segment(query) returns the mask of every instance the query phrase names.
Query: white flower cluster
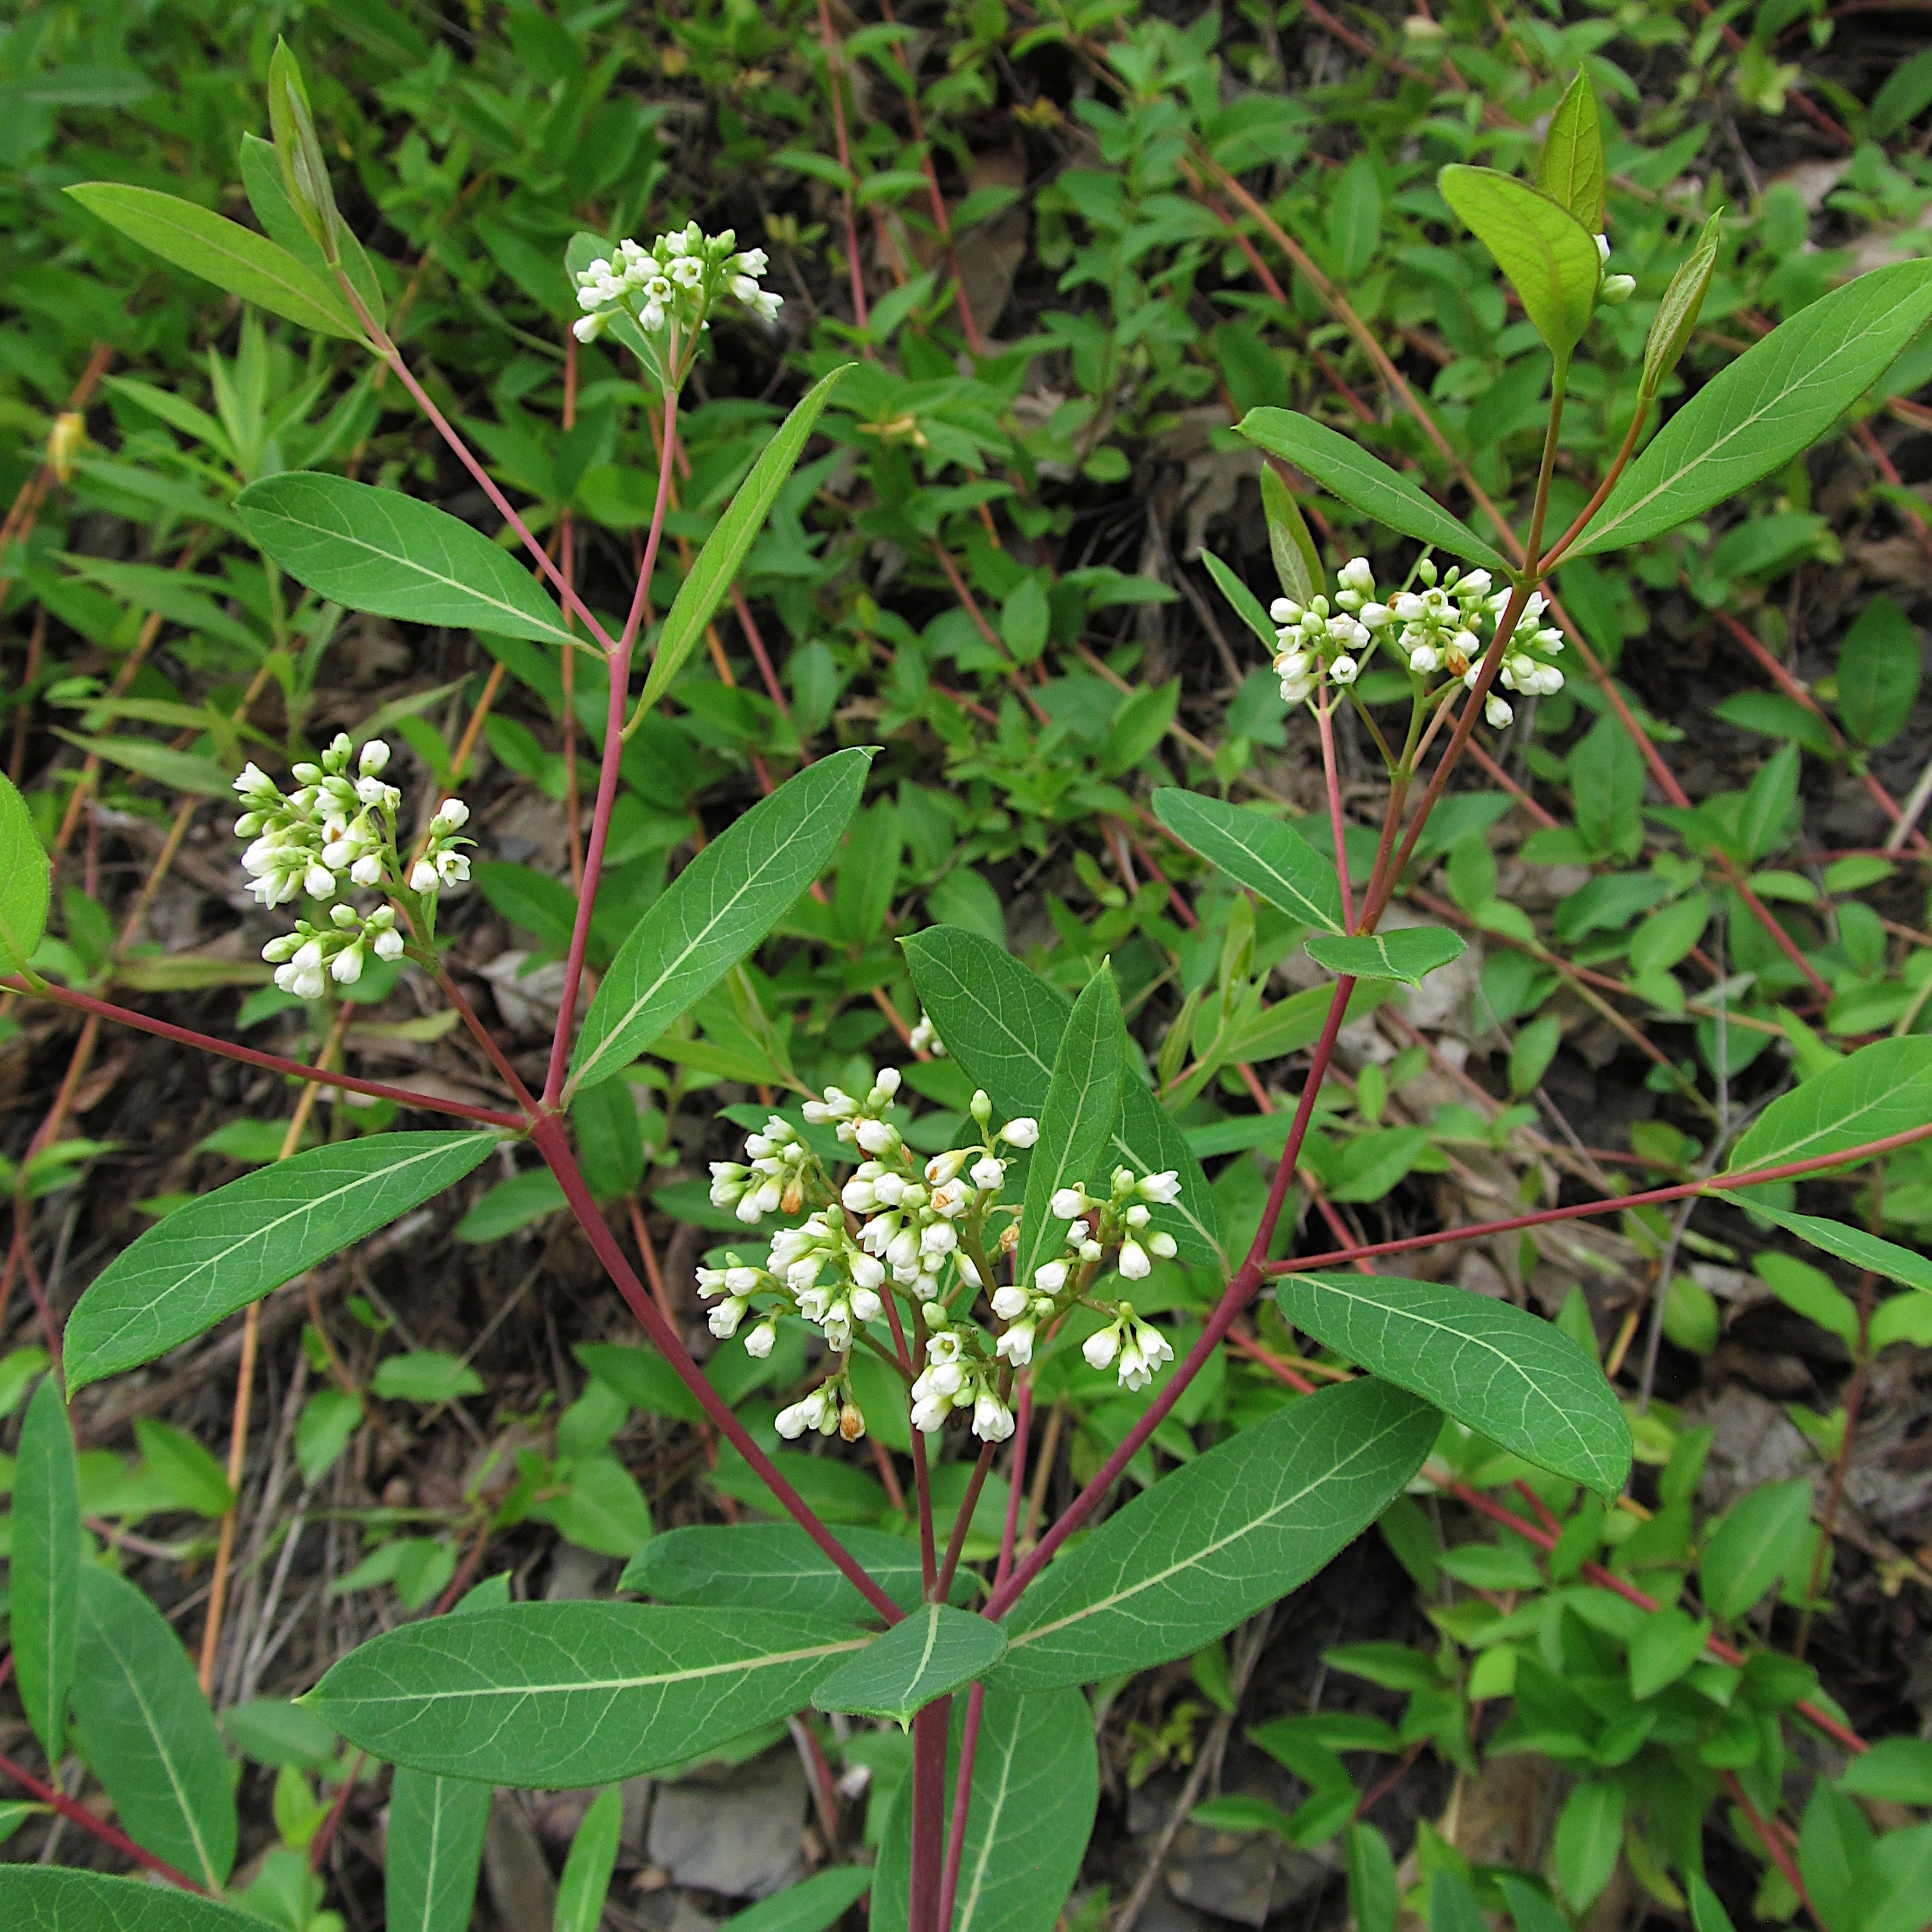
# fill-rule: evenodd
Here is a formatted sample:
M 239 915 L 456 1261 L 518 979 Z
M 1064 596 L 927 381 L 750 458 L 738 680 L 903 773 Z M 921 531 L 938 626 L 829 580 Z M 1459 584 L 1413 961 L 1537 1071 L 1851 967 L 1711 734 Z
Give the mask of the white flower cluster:
M 1305 700 L 1323 677 L 1344 687 L 1355 682 L 1369 651 L 1383 644 L 1400 653 L 1412 676 L 1426 679 L 1443 671 L 1474 688 L 1487 644 L 1510 598 L 1508 590 L 1494 590 L 1489 572 L 1453 566 L 1444 574 L 1426 556 L 1417 564 L 1413 583 L 1384 602 L 1376 601 L 1376 584 L 1366 559 L 1358 556 L 1339 571 L 1336 597 L 1316 596 L 1306 608 L 1288 598 L 1276 599 L 1270 613 L 1278 628 L 1276 666 L 1284 698 L 1292 703 Z M 1500 686 L 1527 695 L 1551 695 L 1563 688 L 1563 673 L 1532 650 L 1555 655 L 1564 648 L 1561 629 L 1540 625 L 1546 602 L 1540 592 L 1532 592 L 1520 615 L 1496 681 Z M 1510 705 L 1493 688 L 1486 700 L 1485 717 L 1496 729 L 1509 724 L 1514 715 Z
M 736 252 L 736 233 L 730 229 L 708 237 L 694 221 L 682 230 L 659 236 L 647 250 L 628 237 L 618 243 L 612 256 L 596 258 L 575 278 L 581 315 L 572 327 L 580 341 L 593 341 L 620 314 L 629 316 L 650 338 L 670 338 L 687 347 L 706 326 L 709 308 L 726 293 L 767 322 L 775 320 L 782 299 L 759 285 L 769 261 L 762 248 Z
M 298 788 L 286 795 L 252 761 L 233 783 L 246 808 L 233 828 L 238 837 L 251 840 L 241 860 L 252 894 L 268 908 L 303 896 L 326 904 L 347 888 L 396 891 L 402 886 L 395 836 L 401 794 L 382 777 L 392 755 L 387 743 L 373 739 L 357 754 L 348 735 L 339 734 L 315 762 L 298 762 L 291 770 Z M 264 946 L 262 957 L 275 967 L 274 984 L 304 999 L 320 998 L 330 980 L 345 986 L 358 980 L 368 956 L 393 961 L 405 950 L 394 908 L 386 904 L 366 913 L 340 901 L 329 906 L 326 924 L 304 920 Z M 406 883 L 409 890 L 422 898 L 467 880 L 470 860 L 456 848 L 471 842 L 458 836 L 470 814 L 460 799 L 443 804 Z
M 1143 1388 L 1174 1354 L 1165 1336 L 1136 1314 L 1130 1303 L 1124 1300 L 1118 1304 L 1114 1322 L 1090 1336 L 1083 1346 L 1083 1355 L 1090 1367 L 1099 1371 L 1118 1361 L 1119 1382 L 1132 1390 Z
M 1000 1202 L 1012 1156 L 1037 1143 L 1038 1123 L 1024 1116 L 994 1127 L 990 1097 L 977 1091 L 969 1108 L 981 1138 L 920 1160 L 890 1116 L 902 1083 L 890 1066 L 871 1077 L 862 1094 L 831 1088 L 802 1109 L 809 1126 L 831 1126 L 857 1164 L 842 1184 L 833 1182 L 800 1131 L 776 1114 L 745 1142 L 746 1160 L 712 1163 L 711 1201 L 748 1224 L 773 1211 L 806 1216 L 800 1225 L 773 1233 L 761 1265 L 730 1252 L 696 1274 L 712 1333 L 724 1340 L 740 1334 L 754 1357 L 770 1355 L 781 1315 L 794 1312 L 823 1332 L 838 1363 L 821 1388 L 778 1414 L 779 1433 L 794 1438 L 812 1428 L 855 1439 L 866 1426 L 850 1389 L 844 1362 L 894 1295 L 917 1310 L 925 1331 L 924 1359 L 910 1390 L 911 1422 L 924 1432 L 938 1430 L 956 1410 L 971 1414 L 973 1432 L 985 1442 L 1005 1440 L 1015 1425 L 1002 1384 L 1031 1360 L 1037 1330 L 1082 1301 L 1109 1254 L 1125 1280 L 1144 1280 L 1155 1259 L 1175 1255 L 1173 1238 L 1150 1227 L 1151 1210 L 1178 1198 L 1179 1175 L 1116 1170 L 1104 1199 L 1078 1184 L 1059 1189 L 1049 1203 L 1055 1218 L 1070 1222 L 1059 1251 L 1023 1286 L 1000 1286 L 991 1294 L 1000 1333 L 990 1350 L 980 1330 L 951 1306 L 963 1288 L 968 1309 L 988 1288 L 993 1258 L 1017 1246 L 1016 1208 Z M 1090 1340 L 1088 1360 L 1118 1366 L 1122 1384 L 1138 1389 L 1172 1353 L 1164 1339 L 1124 1304 L 1088 1304 L 1112 1317 L 1103 1360 Z

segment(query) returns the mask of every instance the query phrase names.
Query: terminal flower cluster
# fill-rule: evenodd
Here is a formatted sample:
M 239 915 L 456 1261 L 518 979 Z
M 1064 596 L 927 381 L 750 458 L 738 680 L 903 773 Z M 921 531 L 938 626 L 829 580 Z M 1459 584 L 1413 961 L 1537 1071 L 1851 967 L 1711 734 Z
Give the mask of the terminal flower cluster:
M 1018 1207 L 1002 1201 L 1012 1158 L 1038 1142 L 1038 1123 L 1023 1116 L 995 1126 L 990 1097 L 977 1091 L 969 1108 L 980 1138 L 920 1160 L 891 1117 L 902 1082 L 897 1069 L 886 1067 L 856 1094 L 832 1087 L 802 1109 L 808 1127 L 831 1127 L 855 1164 L 843 1181 L 835 1180 L 800 1130 L 776 1114 L 745 1142 L 745 1160 L 712 1162 L 711 1200 L 748 1226 L 777 1211 L 805 1218 L 771 1234 L 762 1262 L 731 1251 L 696 1272 L 712 1332 L 722 1340 L 740 1335 L 754 1357 L 770 1354 L 781 1316 L 794 1313 L 823 1333 L 836 1364 L 818 1391 L 781 1412 L 776 1426 L 788 1438 L 816 1430 L 854 1439 L 866 1428 L 847 1372 L 851 1349 L 862 1344 L 894 1352 L 868 1330 L 895 1295 L 919 1318 L 895 1326 L 923 1337 L 923 1358 L 910 1388 L 910 1420 L 923 1432 L 937 1431 L 956 1410 L 970 1414 L 972 1432 L 983 1442 L 1004 1441 L 1015 1426 L 1008 1396 L 1012 1372 L 1030 1363 L 1039 1328 L 1082 1304 L 1112 1318 L 1103 1359 L 1090 1340 L 1087 1355 L 1098 1367 L 1118 1364 L 1120 1382 L 1137 1389 L 1172 1354 L 1166 1340 L 1130 1308 L 1088 1300 L 1088 1290 L 1109 1258 L 1126 1280 L 1144 1280 L 1155 1258 L 1174 1256 L 1174 1240 L 1150 1226 L 1151 1209 L 1178 1198 L 1178 1175 L 1116 1170 L 1104 1198 L 1076 1184 L 1052 1196 L 1051 1213 L 1069 1225 L 1054 1253 L 1024 1286 L 992 1286 L 993 1258 L 1017 1248 Z M 970 1317 L 987 1292 L 999 1332 L 992 1342 Z
M 406 942 L 392 904 L 364 911 L 338 896 L 352 890 L 409 893 L 421 902 L 432 930 L 435 898 L 441 890 L 466 881 L 470 868 L 460 832 L 470 814 L 460 799 L 448 799 L 438 811 L 422 851 L 404 879 L 395 841 L 400 793 L 383 778 L 392 754 L 386 742 L 373 739 L 357 753 L 348 735 L 339 734 L 316 761 L 297 762 L 291 770 L 297 788 L 288 794 L 251 761 L 233 783 L 245 808 L 234 825 L 236 836 L 250 840 L 241 860 L 251 893 L 267 908 L 304 896 L 328 908 L 321 920 L 298 919 L 292 932 L 273 938 L 262 949 L 279 988 L 307 1000 L 321 998 L 329 981 L 346 986 L 358 980 L 368 956 L 392 961 L 404 952 Z
M 647 249 L 628 237 L 617 243 L 610 256 L 596 257 L 575 278 L 580 315 L 572 327 L 580 342 L 594 341 L 620 315 L 630 317 L 650 341 L 662 373 L 673 374 L 706 327 L 708 313 L 718 301 L 728 295 L 766 322 L 776 319 L 782 298 L 760 285 L 769 260 L 762 248 L 736 250 L 734 230 L 708 237 L 694 221 L 682 229 L 658 236 Z

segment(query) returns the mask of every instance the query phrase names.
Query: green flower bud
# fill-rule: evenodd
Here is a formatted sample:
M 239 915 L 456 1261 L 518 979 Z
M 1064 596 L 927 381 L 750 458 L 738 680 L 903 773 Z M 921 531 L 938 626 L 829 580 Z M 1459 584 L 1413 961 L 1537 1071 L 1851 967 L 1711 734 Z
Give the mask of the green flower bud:
M 341 224 L 298 62 L 284 42 L 278 38 L 269 69 L 268 89 L 272 135 L 292 208 L 332 267 L 339 263 Z

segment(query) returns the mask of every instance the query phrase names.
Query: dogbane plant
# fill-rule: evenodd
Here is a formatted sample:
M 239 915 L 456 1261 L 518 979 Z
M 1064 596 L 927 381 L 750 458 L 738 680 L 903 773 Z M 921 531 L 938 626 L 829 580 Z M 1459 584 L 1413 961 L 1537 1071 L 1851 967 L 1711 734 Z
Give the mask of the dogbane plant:
M 1599 1367 L 1556 1327 L 1504 1303 L 1432 1283 L 1329 1271 L 1379 1251 L 1275 1260 L 1304 1144 L 1356 986 L 1419 982 L 1462 949 L 1441 928 L 1383 930 L 1384 914 L 1475 730 L 1512 722 L 1507 692 L 1538 696 L 1559 687 L 1540 585 L 1563 557 L 1603 553 L 1660 535 L 1733 494 L 1807 448 L 1932 317 L 1932 264 L 1900 262 L 1822 298 L 1738 359 L 1645 442 L 1650 417 L 1695 324 L 1716 255 L 1715 224 L 1660 299 L 1623 446 L 1567 530 L 1544 529 L 1565 398 L 1598 308 L 1631 292 L 1606 269 L 1594 104 L 1580 80 L 1554 121 L 1536 183 L 1453 166 L 1440 182 L 1447 205 L 1487 247 L 1552 362 L 1544 456 L 1522 532 L 1498 548 L 1352 441 L 1307 416 L 1258 410 L 1241 426 L 1258 446 L 1418 547 L 1399 581 L 1351 557 L 1332 579 L 1286 491 L 1267 494 L 1282 599 L 1269 611 L 1223 568 L 1223 586 L 1320 732 L 1334 834 L 1332 856 L 1280 822 L 1180 789 L 1153 808 L 1202 857 L 1286 914 L 1332 979 L 1328 1008 L 1258 1227 L 1230 1252 L 1216 1196 L 1174 1120 L 1143 1076 L 1104 962 L 1072 1000 L 986 938 L 940 926 L 904 942 L 922 1006 L 910 1051 L 944 1052 L 973 1084 L 952 1144 L 922 1159 L 910 1150 L 903 1070 L 874 1069 L 863 1090 L 813 1094 L 713 1168 L 712 1201 L 746 1231 L 696 1283 L 715 1335 L 766 1354 L 784 1324 L 802 1322 L 814 1348 L 809 1387 L 777 1419 L 779 1436 L 854 1438 L 870 1427 L 852 1371 L 862 1353 L 883 1364 L 915 1474 L 916 1564 L 841 1538 L 785 1480 L 640 1282 L 597 1208 L 572 1143 L 572 1102 L 617 1078 L 763 938 L 814 881 L 857 808 L 872 754 L 853 747 L 808 765 L 710 842 L 634 926 L 578 1020 L 620 759 L 734 577 L 842 371 L 825 377 L 772 440 L 702 551 L 657 632 L 640 692 L 633 664 L 664 525 L 681 391 L 718 304 L 770 318 L 758 251 L 692 228 L 648 245 L 583 235 L 570 245 L 579 336 L 599 333 L 634 357 L 662 412 L 657 496 L 627 615 L 614 632 L 590 609 L 423 389 L 386 329 L 377 278 L 338 212 L 298 73 L 280 50 L 269 76 L 278 172 L 248 184 L 262 234 L 151 190 L 94 183 L 73 191 L 102 217 L 178 265 L 323 335 L 358 344 L 398 378 L 503 517 L 555 600 L 506 551 L 453 517 L 392 492 L 317 471 L 275 476 L 241 496 L 238 513 L 261 548 L 298 582 L 345 607 L 576 652 L 604 688 L 606 722 L 560 1010 L 541 1089 L 532 1092 L 441 967 L 435 931 L 440 895 L 462 883 L 468 839 L 460 802 L 428 800 L 428 831 L 411 842 L 381 740 L 336 742 L 290 772 L 292 790 L 252 766 L 238 784 L 250 889 L 265 907 L 304 906 L 268 953 L 290 992 L 310 998 L 406 950 L 473 1034 L 505 1084 L 489 1108 L 304 1066 L 186 1031 L 34 980 L 27 969 L 45 920 L 47 873 L 23 806 L 0 789 L 0 943 L 14 989 L 461 1125 L 386 1131 L 296 1154 L 176 1211 L 87 1287 L 68 1322 L 63 1389 L 50 1382 L 22 1436 L 12 1583 L 14 1646 L 23 1703 L 51 1766 L 71 1726 L 119 1810 L 134 1855 L 177 1887 L 166 1923 L 194 1932 L 233 1922 L 191 1894 L 218 1894 L 235 1856 L 232 1798 L 219 1773 L 183 1778 L 158 1800 L 119 1782 L 87 1673 L 104 1654 L 166 1683 L 177 1760 L 207 1759 L 214 1733 L 204 1702 L 140 1594 L 82 1559 L 72 1440 L 62 1394 L 141 1366 L 459 1181 L 509 1138 L 526 1140 L 547 1166 L 618 1293 L 712 1424 L 763 1479 L 786 1524 L 688 1528 L 653 1540 L 625 1572 L 627 1595 L 646 1600 L 512 1603 L 502 1579 L 460 1606 L 381 1635 L 335 1664 L 305 1701 L 330 1726 L 396 1768 L 390 1846 L 392 1916 L 411 1912 L 410 1886 L 474 1882 L 489 1790 L 602 1785 L 682 1762 L 810 1706 L 910 1729 L 914 1756 L 870 1880 L 879 1932 L 1046 1932 L 1078 1875 L 1098 1795 L 1093 1723 L 1082 1687 L 1192 1654 L 1312 1575 L 1417 1480 L 1438 1443 L 1474 1436 L 1556 1478 L 1614 1498 L 1631 1454 L 1628 1426 Z M 1883 1042 L 1766 1110 L 1716 1178 L 1501 1225 L 1706 1193 L 1718 1197 L 1834 1168 L 1932 1133 L 1912 1097 L 1932 1088 L 1921 1040 Z M 1116 1484 L 1271 1281 L 1282 1312 L 1359 1373 L 1299 1397 L 1198 1454 L 1120 1503 Z M 1034 1378 L 1059 1352 L 1138 1400 L 1138 1412 L 1111 1454 L 1030 1547 L 1021 1546 Z M 1358 898 L 1346 865 L 1333 720 L 1353 709 L 1385 760 L 1389 782 L 1373 866 Z M 119 1882 L 78 1874 L 0 1869 L 0 1897 L 58 1928 L 104 1922 Z M 1172 1336 L 1135 1309 L 1158 1262 L 1214 1270 L 1222 1283 L 1200 1330 L 1178 1361 Z M 1918 1286 L 1923 1264 L 1870 1236 L 1821 1217 L 1767 1210 L 1802 1239 Z M 998 1554 L 978 1574 L 965 1559 L 969 1526 L 997 1458 L 1009 1469 Z M 933 1502 L 933 1464 L 956 1441 L 969 1480 L 948 1535 Z

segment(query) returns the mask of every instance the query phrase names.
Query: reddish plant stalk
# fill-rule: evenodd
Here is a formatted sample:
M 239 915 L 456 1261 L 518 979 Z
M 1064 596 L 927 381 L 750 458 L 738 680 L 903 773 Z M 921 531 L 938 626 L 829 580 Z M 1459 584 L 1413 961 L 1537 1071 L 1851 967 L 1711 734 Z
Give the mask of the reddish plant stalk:
M 914 1717 L 908 1932 L 943 1932 L 938 1915 L 943 1871 L 942 1834 L 944 1826 L 946 1753 L 952 1700 L 950 1695 L 927 1705 Z
M 8 1757 L 0 1756 L 0 1774 L 108 1846 L 178 1888 L 206 1898 L 213 1896 L 205 1888 L 172 1865 L 141 1847 L 115 1826 L 98 1817 L 58 1790 L 41 1781 Z

